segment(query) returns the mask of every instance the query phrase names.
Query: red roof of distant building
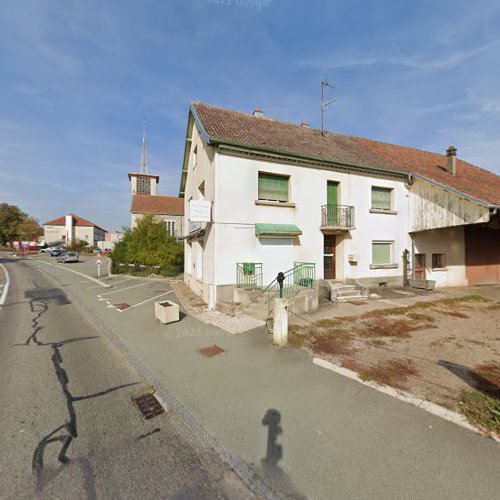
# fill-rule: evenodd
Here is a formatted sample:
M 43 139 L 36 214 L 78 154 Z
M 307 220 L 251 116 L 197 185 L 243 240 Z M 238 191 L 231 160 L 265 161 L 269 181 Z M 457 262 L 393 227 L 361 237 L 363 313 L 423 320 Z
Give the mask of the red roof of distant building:
M 131 212 L 144 214 L 146 213 L 172 215 L 184 215 L 184 199 L 170 196 L 144 195 L 136 194 L 138 195 L 133 195 L 132 199 Z
M 81 217 L 74 214 L 67 214 L 73 216 L 73 225 L 76 226 L 91 227 L 95 227 L 104 231 L 107 231 L 102 228 L 91 222 Z M 48 222 L 44 223 L 44 225 L 59 226 L 65 226 L 66 222 L 66 216 L 63 216 Z

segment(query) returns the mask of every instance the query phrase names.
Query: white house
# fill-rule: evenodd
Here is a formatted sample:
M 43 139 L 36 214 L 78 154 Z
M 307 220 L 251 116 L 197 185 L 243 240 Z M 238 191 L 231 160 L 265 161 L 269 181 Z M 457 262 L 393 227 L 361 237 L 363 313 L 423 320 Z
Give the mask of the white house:
M 90 245 L 97 245 L 98 242 L 105 240 L 106 230 L 83 218 L 74 214 L 69 214 L 47 222 L 43 224 L 44 232 L 44 239 L 47 244 L 57 243 L 61 242 L 67 246 L 80 241 L 84 241 Z
M 180 194 L 185 200 L 185 281 L 211 306 L 230 297 L 243 267 L 246 273 L 262 272 L 262 285 L 268 284 L 282 271 L 290 270 L 298 263 L 314 263 L 316 279 L 353 280 L 366 284 L 403 283 L 402 255 L 406 248 L 409 252 L 414 278 L 435 280 L 438 287 L 500 281 L 500 232 L 498 211 L 500 207 L 500 177 L 455 158 L 456 150 L 450 149 L 446 156 L 318 130 L 265 118 L 259 110 L 252 115 L 192 102 L 189 113 Z M 210 211 L 200 218 L 190 212 L 192 199 L 209 201 Z

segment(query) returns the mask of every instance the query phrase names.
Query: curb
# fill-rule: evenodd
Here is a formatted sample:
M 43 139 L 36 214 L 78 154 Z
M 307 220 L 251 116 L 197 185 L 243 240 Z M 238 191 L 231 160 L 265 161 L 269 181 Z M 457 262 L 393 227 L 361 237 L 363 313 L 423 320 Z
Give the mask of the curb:
M 85 314 L 85 319 L 108 337 L 128 361 L 149 384 L 155 388 L 158 395 L 166 404 L 166 409 L 174 410 L 183 423 L 204 446 L 213 450 L 238 476 L 252 492 L 260 498 L 268 500 L 280 500 L 280 496 L 273 492 L 245 461 L 234 456 L 224 447 L 218 443 L 198 421 L 191 415 L 187 409 L 165 386 L 138 356 L 135 352 L 128 347 L 120 336 L 116 334 L 101 320 L 96 317 L 87 307 L 80 303 L 75 293 L 68 287 L 63 291 L 73 298 L 73 304 Z M 45 273 L 59 285 L 60 284 L 55 276 Z
M 395 389 L 391 387 L 379 384 L 375 382 L 361 380 L 356 372 L 329 362 L 320 358 L 313 358 L 313 364 L 334 372 L 371 388 L 422 409 L 427 412 L 474 432 L 484 437 L 480 430 L 470 424 L 463 415 L 431 402 L 419 398 L 405 391 Z M 487 436 L 492 438 L 496 442 L 500 443 L 500 438 L 493 436 Z

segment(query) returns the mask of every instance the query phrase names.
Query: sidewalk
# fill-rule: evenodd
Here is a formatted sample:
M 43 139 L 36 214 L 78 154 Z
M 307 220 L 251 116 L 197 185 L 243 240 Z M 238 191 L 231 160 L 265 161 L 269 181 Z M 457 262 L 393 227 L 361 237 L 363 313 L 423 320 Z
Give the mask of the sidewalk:
M 497 443 L 315 365 L 307 352 L 290 347 L 283 349 L 274 348 L 264 326 L 236 336 L 186 315 L 178 324 L 162 325 L 155 321 L 151 308 L 144 307 L 122 314 L 102 306 L 88 290 L 73 285 L 70 291 L 104 329 L 112 332 L 140 361 L 162 386 L 168 390 L 220 445 L 245 462 L 271 486 L 294 497 L 322 498 L 425 499 L 493 499 L 500 489 L 499 473 L 500 447 Z M 225 350 L 212 357 L 204 356 L 198 351 L 215 345 Z

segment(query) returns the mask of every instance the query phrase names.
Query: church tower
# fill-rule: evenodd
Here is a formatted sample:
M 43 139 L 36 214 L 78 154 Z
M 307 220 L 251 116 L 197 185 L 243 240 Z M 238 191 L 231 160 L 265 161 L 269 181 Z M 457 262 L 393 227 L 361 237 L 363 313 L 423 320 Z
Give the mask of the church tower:
M 148 173 L 147 154 L 146 131 L 146 123 L 143 119 L 143 128 L 142 147 L 141 154 L 140 173 L 129 173 L 128 176 L 131 183 L 131 192 L 132 196 L 137 195 L 150 195 L 155 196 L 157 185 L 159 181 L 159 176 L 155 175 L 151 175 Z

